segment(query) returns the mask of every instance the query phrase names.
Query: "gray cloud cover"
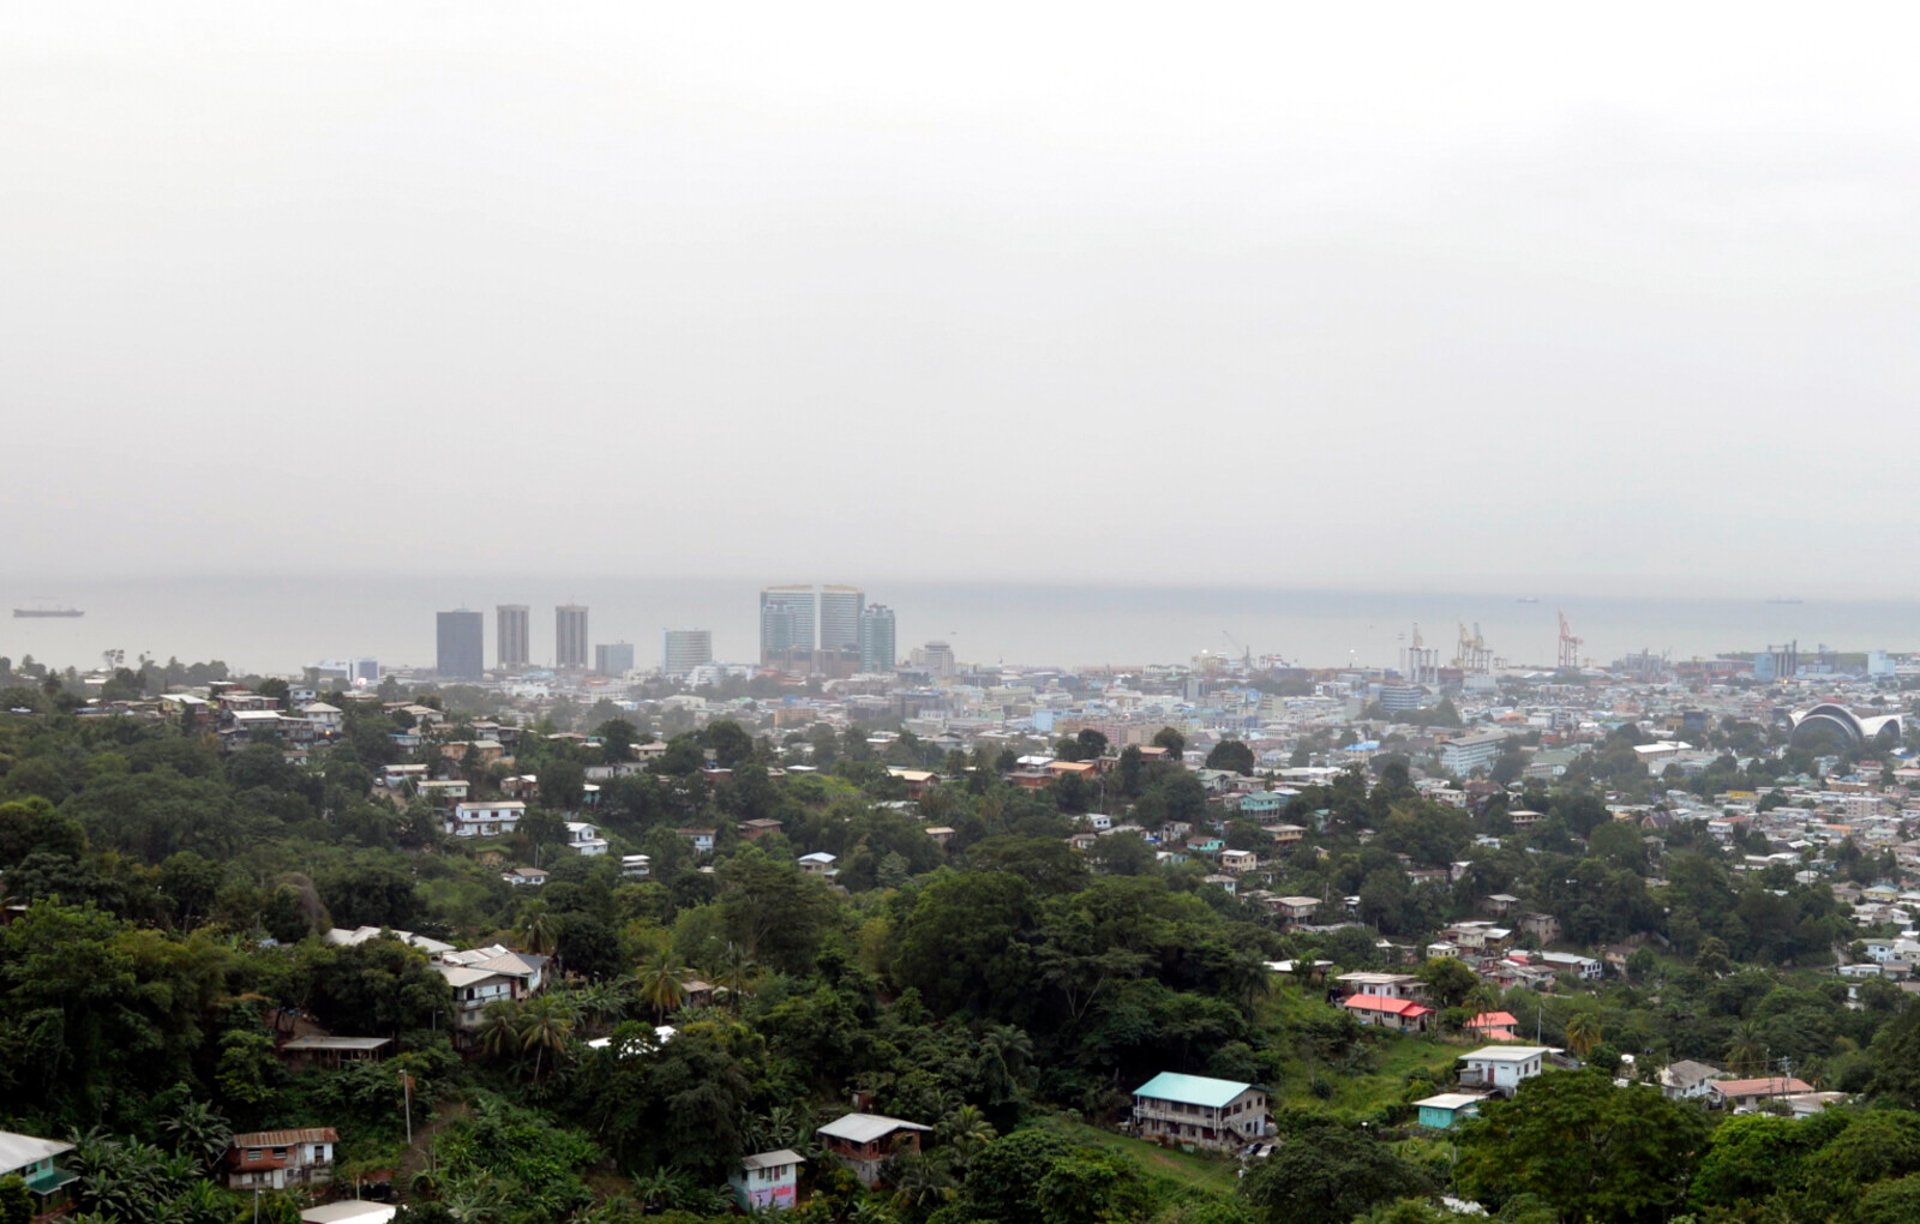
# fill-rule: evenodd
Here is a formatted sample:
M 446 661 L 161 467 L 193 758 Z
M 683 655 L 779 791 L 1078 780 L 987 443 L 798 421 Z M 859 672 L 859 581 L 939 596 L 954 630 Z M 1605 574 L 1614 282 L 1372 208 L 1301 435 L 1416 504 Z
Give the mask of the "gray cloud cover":
M 1769 587 L 1783 558 L 1851 591 L 1915 588 L 1880 576 L 1907 516 L 1901 457 L 1915 445 L 1916 99 L 1910 11 L 1894 5 L 1069 6 L 128 3 L 13 7 L 0 51 L 0 393 L 13 455 L 3 500 L 19 572 L 277 569 L 323 561 L 408 570 L 1067 577 L 1411 584 L 1544 572 L 1654 585 Z

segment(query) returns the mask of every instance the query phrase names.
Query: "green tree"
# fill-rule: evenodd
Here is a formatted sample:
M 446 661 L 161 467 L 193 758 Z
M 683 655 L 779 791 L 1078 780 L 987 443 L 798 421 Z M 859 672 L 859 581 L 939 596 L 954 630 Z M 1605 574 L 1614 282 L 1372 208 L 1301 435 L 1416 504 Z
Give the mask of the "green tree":
M 1461 1007 L 1479 984 L 1480 978 L 1467 966 L 1457 958 L 1441 957 L 1428 959 L 1416 971 L 1416 976 L 1427 986 L 1430 995 L 1441 1009 Z
M 16 1174 L 0 1178 L 0 1224 L 33 1224 L 36 1212 L 33 1198 L 24 1180 Z
M 1430 1179 L 1417 1167 L 1398 1157 L 1389 1146 L 1368 1134 L 1328 1120 L 1314 1119 L 1296 1128 L 1267 1159 L 1256 1163 L 1241 1182 L 1241 1193 L 1260 1214 L 1260 1218 L 1278 1224 L 1343 1224 L 1383 1203 L 1429 1192 Z
M 1155 733 L 1151 741 L 1152 745 L 1165 748 L 1171 761 L 1177 764 L 1181 762 L 1186 748 L 1186 737 L 1177 730 L 1169 726 L 1165 726 Z
M 1205 765 L 1209 769 L 1230 771 L 1249 776 L 1255 771 L 1256 759 L 1251 748 L 1239 740 L 1221 740 L 1209 753 Z
M 1573 1012 L 1566 1025 L 1565 1036 L 1568 1048 L 1580 1059 L 1586 1059 L 1601 1042 L 1603 1035 L 1600 1017 L 1590 1009 Z
M 1569 1220 L 1628 1220 L 1658 1217 L 1680 1205 L 1706 1138 L 1707 1122 L 1695 1104 L 1669 1100 L 1651 1087 L 1616 1088 L 1602 1072 L 1591 1071 L 1548 1073 L 1523 1082 L 1511 1101 L 1486 1103 L 1480 1116 L 1460 1130 L 1456 1183 L 1467 1193 L 1496 1204 L 1518 1195 L 1533 1194 Z

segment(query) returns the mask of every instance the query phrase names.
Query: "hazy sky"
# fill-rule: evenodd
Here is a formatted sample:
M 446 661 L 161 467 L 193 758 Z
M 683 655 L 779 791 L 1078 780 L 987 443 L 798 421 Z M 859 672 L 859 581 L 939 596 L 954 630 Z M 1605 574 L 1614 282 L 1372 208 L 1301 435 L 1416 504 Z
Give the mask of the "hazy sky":
M 1475 5 L 199 4 L 12 5 L 0 19 L 0 398 L 7 427 L 7 567 L 26 575 L 165 569 L 704 574 L 779 579 L 990 576 L 1395 585 L 1536 573 L 1773 589 L 1778 566 L 1853 590 L 1920 587 L 1905 570 L 1920 304 L 1920 76 L 1910 67 L 1916 21 L 1903 6 Z

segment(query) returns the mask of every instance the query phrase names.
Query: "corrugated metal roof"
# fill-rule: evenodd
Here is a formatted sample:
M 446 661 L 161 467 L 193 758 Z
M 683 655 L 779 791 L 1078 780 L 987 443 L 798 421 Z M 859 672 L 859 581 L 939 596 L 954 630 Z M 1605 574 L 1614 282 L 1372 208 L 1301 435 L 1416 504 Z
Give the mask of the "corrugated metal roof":
M 849 1113 L 817 1129 L 817 1134 L 857 1144 L 866 1144 L 903 1129 L 919 1132 L 931 1131 L 930 1127 L 886 1116 L 861 1113 Z
M 1216 1108 L 1224 1107 L 1243 1092 L 1253 1087 L 1251 1084 L 1169 1072 L 1163 1072 L 1136 1090 L 1133 1095 Z
M 293 1129 L 237 1134 L 233 1136 L 233 1147 L 241 1148 L 281 1147 L 312 1143 L 338 1143 L 337 1132 L 332 1128 L 301 1128 Z

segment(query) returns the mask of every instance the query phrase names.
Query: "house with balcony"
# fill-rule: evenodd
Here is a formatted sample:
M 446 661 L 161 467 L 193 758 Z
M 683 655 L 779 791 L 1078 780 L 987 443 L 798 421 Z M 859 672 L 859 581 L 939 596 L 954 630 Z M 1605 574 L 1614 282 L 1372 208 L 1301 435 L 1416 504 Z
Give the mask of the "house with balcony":
M 498 800 L 486 802 L 457 802 L 442 827 L 447 834 L 462 838 L 490 838 L 513 833 L 525 816 L 526 803 L 515 800 Z
M 1273 903 L 1273 910 L 1288 926 L 1311 923 L 1320 904 L 1318 897 L 1296 896 L 1279 896 Z
M 578 821 L 566 821 L 565 826 L 567 834 L 567 847 L 583 857 L 603 856 L 608 852 L 609 844 L 592 823 Z
M 1133 1091 L 1132 1127 L 1138 1136 L 1186 1147 L 1200 1147 L 1230 1152 L 1268 1134 L 1268 1096 L 1264 1089 L 1256 1085 L 1193 1075 L 1163 1072 Z
M 262 1189 L 283 1190 L 290 1187 L 323 1186 L 330 1182 L 338 1136 L 333 1128 L 304 1128 L 235 1134 L 224 1160 L 229 1188 L 242 1191 Z
M 889 1158 L 899 1153 L 916 1153 L 920 1151 L 921 1135 L 931 1132 L 931 1127 L 887 1116 L 861 1113 L 849 1113 L 817 1129 L 816 1133 L 829 1154 L 850 1170 L 869 1189 L 880 1184 L 882 1167 Z
M 1426 986 L 1416 975 L 1378 972 L 1352 972 L 1335 977 L 1336 984 L 1349 995 L 1367 995 L 1390 999 L 1422 1001 L 1426 998 Z
M 1548 1056 L 1557 1052 L 1554 1048 L 1535 1046 L 1503 1046 L 1487 1046 L 1463 1056 L 1458 1082 L 1463 1089 L 1481 1089 L 1510 1096 L 1523 1081 L 1540 1075 Z
M 18 1175 L 25 1183 L 32 1199 L 35 1218 L 65 1213 L 70 1205 L 72 1184 L 80 1178 L 78 1174 L 59 1166 L 58 1159 L 74 1151 L 73 1143 L 0 1130 L 0 1178 Z
M 838 876 L 838 869 L 834 866 L 838 858 L 831 853 L 820 851 L 800 856 L 796 862 L 802 873 L 822 879 L 830 880 Z
M 1260 866 L 1257 853 L 1250 850 L 1227 849 L 1220 852 L 1218 863 L 1221 872 L 1233 875 L 1237 875 L 1256 870 Z

